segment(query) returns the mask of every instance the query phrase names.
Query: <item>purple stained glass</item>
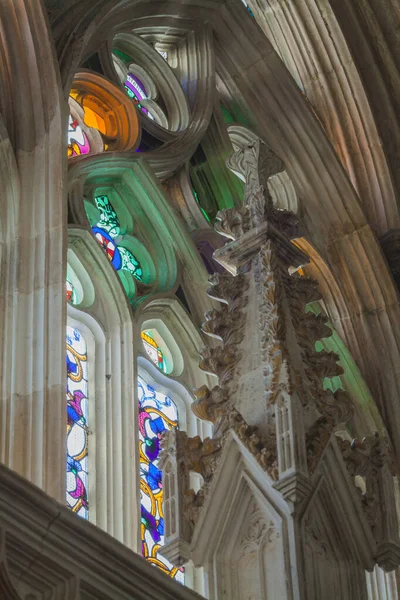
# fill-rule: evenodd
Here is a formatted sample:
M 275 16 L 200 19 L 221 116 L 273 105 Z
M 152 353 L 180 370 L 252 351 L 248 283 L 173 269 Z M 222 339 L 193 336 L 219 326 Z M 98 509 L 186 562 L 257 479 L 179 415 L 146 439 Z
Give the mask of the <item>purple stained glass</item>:
M 135 95 L 139 101 L 147 98 L 147 95 L 145 87 L 142 83 L 136 76 L 131 73 L 128 73 L 127 78 L 125 84 Z
M 127 93 L 133 100 L 140 110 L 149 117 L 153 119 L 148 110 L 141 104 L 143 100 L 147 99 L 147 95 L 146 90 L 144 86 L 140 80 L 134 75 L 132 73 L 128 73 L 127 77 L 124 83 Z

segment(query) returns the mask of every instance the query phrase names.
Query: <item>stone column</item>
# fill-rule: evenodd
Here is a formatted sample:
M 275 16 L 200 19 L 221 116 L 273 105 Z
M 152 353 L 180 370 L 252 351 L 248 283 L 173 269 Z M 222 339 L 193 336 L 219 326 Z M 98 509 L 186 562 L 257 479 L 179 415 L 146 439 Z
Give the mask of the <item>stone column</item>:
M 398 600 L 399 597 L 396 576 L 396 572 L 385 573 L 380 567 L 375 567 L 374 571 L 367 574 L 368 600 Z
M 66 165 L 65 137 L 63 124 L 67 123 L 65 102 L 62 95 L 56 58 L 42 3 L 32 3 L 24 0 L 2 2 L 0 8 L 2 60 L 0 67 L 2 80 L 2 107 L 5 124 L 2 146 L 7 148 L 12 169 L 2 171 L 2 251 L 0 296 L 1 332 L 1 349 L 0 460 L 59 500 L 64 500 L 66 436 L 65 403 L 65 304 L 66 226 L 66 206 L 64 188 Z

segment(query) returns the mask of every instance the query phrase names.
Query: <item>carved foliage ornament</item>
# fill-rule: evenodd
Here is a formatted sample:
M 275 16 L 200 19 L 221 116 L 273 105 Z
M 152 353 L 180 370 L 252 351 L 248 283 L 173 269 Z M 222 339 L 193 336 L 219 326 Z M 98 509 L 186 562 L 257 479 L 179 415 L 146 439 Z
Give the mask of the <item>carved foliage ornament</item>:
M 209 276 L 209 280 L 210 286 L 207 290 L 207 295 L 221 303 L 227 304 L 230 312 L 241 310 L 247 305 L 247 298 L 245 294 L 246 284 L 246 274 L 240 274 L 236 277 L 234 277 L 228 273 L 216 273 Z
M 267 520 L 258 505 L 254 506 L 254 502 L 250 512 L 250 517 L 248 525 L 244 533 L 241 543 L 241 552 L 242 556 L 246 555 L 247 553 L 259 550 L 261 544 L 269 544 L 279 537 L 279 533 L 271 520 Z
M 235 345 L 239 344 L 243 340 L 244 334 L 244 327 L 246 317 L 244 313 L 237 311 L 230 311 L 225 305 L 219 310 L 213 310 L 205 313 L 205 320 L 202 325 L 203 332 L 224 342 L 224 346 Z
M 206 313 L 202 329 L 204 333 L 222 341 L 222 346 L 213 347 L 207 346 L 200 351 L 201 360 L 199 366 L 205 372 L 218 377 L 220 385 L 210 390 L 205 386 L 195 391 L 196 400 L 192 405 L 193 412 L 200 418 L 209 420 L 215 423 L 222 412 L 223 407 L 228 400 L 229 394 L 228 384 L 233 378 L 240 356 L 239 346 L 244 337 L 245 317 L 243 310 L 247 303 L 246 291 L 246 274 L 239 274 L 236 278 L 227 273 L 222 274 L 217 273 L 209 277 L 210 286 L 207 291 L 208 296 L 218 301 L 222 305 L 219 310 L 215 309 Z
M 276 449 L 276 441 L 273 434 L 266 439 L 259 434 L 256 427 L 249 426 L 241 414 L 235 409 L 230 406 L 227 416 L 227 421 L 229 428 L 233 430 L 243 444 L 256 459 L 262 468 L 267 471 L 272 479 L 276 481 L 278 478 L 278 469 Z
M 365 483 L 365 493 L 356 487 L 359 493 L 362 507 L 377 541 L 376 555 L 378 564 L 386 570 L 396 569 L 400 561 L 400 543 L 398 533 L 398 524 L 393 481 L 393 477 L 398 474 L 397 466 L 392 447 L 389 440 L 376 433 L 361 440 L 355 439 L 351 442 L 337 438 L 338 445 L 341 450 L 347 469 L 352 479 L 356 483 L 356 476 L 362 477 Z
M 281 387 L 289 387 L 289 377 L 286 360 L 287 354 L 285 346 L 285 321 L 282 309 L 283 292 L 280 274 L 280 268 L 272 242 L 269 240 L 262 249 L 260 255 L 261 267 L 262 303 L 260 319 L 260 324 L 263 334 L 261 343 L 264 361 L 265 392 L 267 403 L 274 404 Z
M 390 472 L 394 477 L 397 473 L 397 468 L 391 444 L 387 438 L 381 438 L 376 431 L 372 436 L 365 437 L 361 440 L 354 439 L 350 441 L 337 438 L 337 442 L 340 448 L 348 470 L 351 476 L 375 477 L 377 472 L 381 469 L 384 464 L 388 465 Z
M 228 390 L 219 386 L 215 386 L 211 391 L 206 385 L 193 391 L 196 398 L 191 407 L 193 412 L 199 419 L 208 421 L 215 423 L 218 417 L 221 413 L 221 410 L 228 400 Z
M 217 214 L 214 226 L 216 232 L 232 240 L 235 240 L 239 238 L 250 229 L 250 212 L 248 207 L 243 207 L 239 208 L 233 208 L 220 210 Z

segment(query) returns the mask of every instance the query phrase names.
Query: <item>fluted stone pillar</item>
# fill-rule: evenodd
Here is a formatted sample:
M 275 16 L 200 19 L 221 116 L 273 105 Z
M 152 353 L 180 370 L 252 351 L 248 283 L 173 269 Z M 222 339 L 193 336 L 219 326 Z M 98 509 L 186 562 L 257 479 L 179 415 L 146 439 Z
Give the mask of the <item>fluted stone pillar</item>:
M 367 578 L 368 600 L 399 600 L 397 579 L 395 571 L 386 574 L 382 569 L 377 566 L 372 573 L 367 573 Z
M 25 0 L 1 2 L 0 11 L 2 56 L 0 62 L 2 84 L 1 101 L 3 112 L 2 151 L 10 168 L 1 169 L 2 191 L 2 250 L 0 295 L 1 337 L 0 460 L 59 500 L 64 498 L 65 474 L 65 303 L 66 220 L 64 186 L 66 159 L 63 125 L 66 120 L 65 105 L 60 86 L 58 68 L 43 5 Z

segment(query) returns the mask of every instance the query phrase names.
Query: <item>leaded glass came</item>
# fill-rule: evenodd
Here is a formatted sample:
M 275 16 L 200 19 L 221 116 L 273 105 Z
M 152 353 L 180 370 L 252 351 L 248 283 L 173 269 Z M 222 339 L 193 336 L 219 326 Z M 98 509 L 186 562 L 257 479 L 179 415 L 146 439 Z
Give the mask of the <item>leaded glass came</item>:
M 184 578 L 183 570 L 173 566 L 157 552 L 163 546 L 164 538 L 163 497 L 162 472 L 158 469 L 161 437 L 163 432 L 178 426 L 178 414 L 176 406 L 172 399 L 162 393 L 158 392 L 139 377 L 138 382 L 139 416 L 139 445 L 140 467 L 141 509 L 141 526 L 142 554 L 150 563 L 158 567 L 171 577 L 182 583 Z
M 66 487 L 66 500 L 69 508 L 83 518 L 88 519 L 88 402 L 88 382 L 87 349 L 85 340 L 80 332 L 75 328 L 68 326 L 66 340 L 67 386 L 67 464 Z

